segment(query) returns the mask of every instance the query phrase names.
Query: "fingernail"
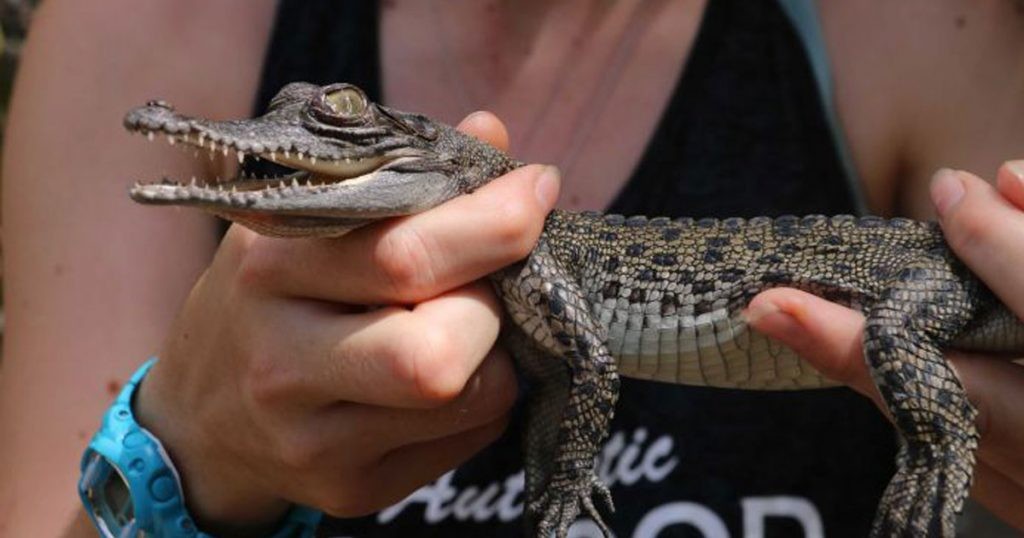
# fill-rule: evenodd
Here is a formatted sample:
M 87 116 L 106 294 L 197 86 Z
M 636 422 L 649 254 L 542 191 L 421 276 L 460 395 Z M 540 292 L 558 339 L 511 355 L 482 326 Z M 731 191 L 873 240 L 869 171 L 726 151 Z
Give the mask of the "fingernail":
M 556 166 L 546 165 L 538 177 L 535 183 L 535 195 L 543 207 L 548 208 L 553 208 L 557 200 L 560 183 L 560 172 Z
M 471 123 L 484 118 L 489 115 L 486 111 L 478 110 L 471 113 L 464 118 L 461 123 Z
M 741 312 L 741 317 L 749 324 L 753 324 L 767 316 L 781 312 L 780 308 L 775 304 L 769 301 L 763 301 L 753 304 Z
M 1008 161 L 1006 164 L 1006 167 L 1015 178 L 1019 181 L 1024 183 L 1024 160 L 1016 160 L 1012 161 Z
M 933 203 L 939 215 L 944 216 L 962 199 L 965 192 L 964 186 L 956 172 L 951 169 L 943 168 L 936 172 L 932 179 L 930 190 Z

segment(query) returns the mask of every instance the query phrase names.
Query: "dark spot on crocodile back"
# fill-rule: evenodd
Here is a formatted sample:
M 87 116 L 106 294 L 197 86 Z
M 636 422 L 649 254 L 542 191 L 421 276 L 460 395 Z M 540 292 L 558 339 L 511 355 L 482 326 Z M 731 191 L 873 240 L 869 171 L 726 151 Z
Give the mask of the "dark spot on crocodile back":
M 618 269 L 620 265 L 620 261 L 618 257 L 612 256 L 604 261 L 603 268 L 604 272 L 610 274 L 614 274 Z
M 723 236 L 711 236 L 706 239 L 705 243 L 707 247 L 715 248 L 728 246 L 731 242 L 729 237 Z
M 618 281 L 607 281 L 604 285 L 602 289 L 602 295 L 604 299 L 613 299 L 618 297 L 620 288 Z
M 676 294 L 666 293 L 662 297 L 660 303 L 660 312 L 662 316 L 671 315 L 675 313 L 678 307 Z
M 723 282 L 731 283 L 741 279 L 746 273 L 744 269 L 736 267 L 726 268 L 719 276 L 719 279 Z
M 627 247 L 626 251 L 626 255 L 633 257 L 638 257 L 642 255 L 644 251 L 644 246 L 639 243 L 632 243 Z
M 662 232 L 662 238 L 666 241 L 674 241 L 679 239 L 681 235 L 681 229 L 676 227 L 666 227 Z
M 609 214 L 604 216 L 604 222 L 611 226 L 620 226 L 624 224 L 626 220 L 625 216 L 614 214 Z
M 740 231 L 745 223 L 745 219 L 737 217 L 730 217 L 722 221 L 722 228 L 726 231 L 732 233 Z
M 869 270 L 869 273 L 874 280 L 879 281 L 887 281 L 891 276 L 891 270 L 886 266 L 882 264 L 873 264 Z
M 886 221 L 882 218 L 877 216 L 864 216 L 857 219 L 856 224 L 858 227 L 865 228 L 876 228 L 884 225 Z
M 653 263 L 657 265 L 664 266 L 671 266 L 676 265 L 677 261 L 676 256 L 673 254 L 661 253 L 663 254 L 655 254 L 652 258 Z
M 722 255 L 720 251 L 713 248 L 709 248 L 704 252 L 703 260 L 705 263 L 712 264 L 720 262 L 722 259 Z
M 787 284 L 792 282 L 792 276 L 789 272 L 772 270 L 764 273 L 762 279 L 765 283 L 772 284 Z
M 785 255 L 791 255 L 795 254 L 801 250 L 799 246 L 791 242 L 782 244 L 779 248 L 779 252 Z
M 714 308 L 714 304 L 712 301 L 704 300 L 700 300 L 694 304 L 694 315 L 704 314 L 713 310 Z
M 712 292 L 716 289 L 717 283 L 715 280 L 699 280 L 692 283 L 691 293 L 694 295 L 698 295 L 707 293 Z

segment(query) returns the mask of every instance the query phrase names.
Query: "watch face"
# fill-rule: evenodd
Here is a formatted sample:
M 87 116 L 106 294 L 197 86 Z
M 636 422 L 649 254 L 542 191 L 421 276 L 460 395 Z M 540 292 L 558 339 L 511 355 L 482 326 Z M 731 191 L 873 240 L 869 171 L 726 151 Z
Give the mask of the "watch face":
M 83 476 L 82 487 L 93 517 L 104 537 L 116 538 L 140 536 L 136 533 L 133 504 L 128 484 L 121 474 L 104 458 L 98 454 L 94 454 Z
M 104 504 L 109 510 L 110 517 L 121 527 L 127 526 L 134 518 L 133 505 L 128 487 L 124 480 L 120 477 L 119 473 L 113 472 L 110 476 L 102 488 L 104 497 L 106 501 Z

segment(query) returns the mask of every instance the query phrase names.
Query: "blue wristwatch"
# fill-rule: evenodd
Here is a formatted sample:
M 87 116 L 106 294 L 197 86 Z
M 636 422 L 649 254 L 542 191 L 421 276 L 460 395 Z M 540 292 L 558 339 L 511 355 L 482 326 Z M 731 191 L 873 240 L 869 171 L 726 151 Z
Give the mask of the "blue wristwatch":
M 179 476 L 159 440 L 136 422 L 132 410 L 134 391 L 157 359 L 152 357 L 136 371 L 105 415 L 102 425 L 83 454 L 78 490 L 82 501 L 94 524 L 104 538 L 146 537 L 151 538 L 213 538 L 199 530 L 187 512 Z M 313 536 L 322 514 L 316 510 L 296 505 L 289 512 L 282 526 L 271 538 L 305 538 Z

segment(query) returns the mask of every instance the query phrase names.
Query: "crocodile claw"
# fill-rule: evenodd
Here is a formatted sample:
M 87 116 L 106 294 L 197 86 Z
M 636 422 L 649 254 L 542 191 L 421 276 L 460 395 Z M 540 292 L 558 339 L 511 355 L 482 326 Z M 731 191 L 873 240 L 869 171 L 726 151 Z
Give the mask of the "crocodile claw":
M 605 537 L 613 537 L 612 532 L 603 520 L 594 502 L 594 497 L 600 498 L 610 513 L 614 511 L 614 505 L 610 492 L 592 470 L 586 476 L 561 486 L 556 486 L 546 489 L 539 499 L 530 504 L 530 512 L 541 515 L 537 527 L 537 536 L 548 537 L 553 534 L 558 538 L 566 538 L 570 527 L 582 511 L 592 519 Z

